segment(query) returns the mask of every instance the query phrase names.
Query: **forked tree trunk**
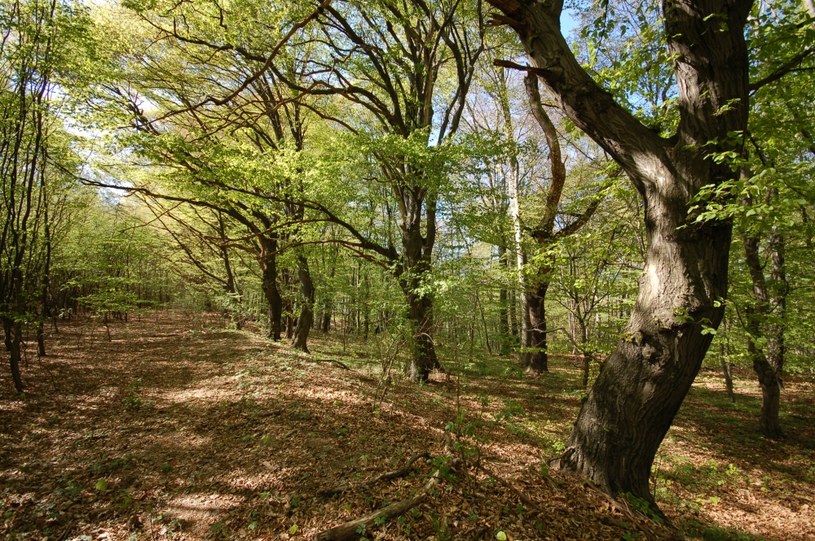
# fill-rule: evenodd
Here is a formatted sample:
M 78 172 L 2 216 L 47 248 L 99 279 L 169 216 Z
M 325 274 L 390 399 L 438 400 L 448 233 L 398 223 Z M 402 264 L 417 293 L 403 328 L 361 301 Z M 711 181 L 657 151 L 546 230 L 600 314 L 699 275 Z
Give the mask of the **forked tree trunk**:
M 743 31 L 752 0 L 666 0 L 662 6 L 669 57 L 673 59 L 678 91 L 676 102 L 680 117 L 676 135 L 669 139 L 660 137 L 625 110 L 581 68 L 559 30 L 563 1 L 487 0 L 504 13 L 498 20 L 516 30 L 533 65 L 527 70 L 545 81 L 561 111 L 609 153 L 628 175 L 642 197 L 648 246 L 637 300 L 621 341 L 607 360 L 582 407 L 559 465 L 563 469 L 578 472 L 612 494 L 629 493 L 654 505 L 647 480 L 656 453 L 696 375 L 713 336 L 703 330 L 717 327 L 723 317 L 722 300 L 726 296 L 731 224 L 713 220 L 697 224 L 688 212 L 701 187 L 733 179 L 730 163 L 715 163 L 711 156 L 719 153 L 742 154 L 749 107 L 747 50 Z
M 292 344 L 294 348 L 308 353 L 307 341 L 309 334 L 314 322 L 314 314 L 313 310 L 315 297 L 315 288 L 311 277 L 307 259 L 301 255 L 297 255 L 297 262 L 301 296 L 300 313 L 297 319 L 297 323 Z

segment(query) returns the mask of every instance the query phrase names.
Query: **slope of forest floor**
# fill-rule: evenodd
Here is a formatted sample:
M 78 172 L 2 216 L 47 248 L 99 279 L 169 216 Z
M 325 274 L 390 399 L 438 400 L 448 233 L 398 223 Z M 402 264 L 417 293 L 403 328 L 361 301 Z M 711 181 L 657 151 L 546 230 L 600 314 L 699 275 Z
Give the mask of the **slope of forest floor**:
M 14 396 L 8 374 L 0 372 L 0 537 L 17 540 L 309 539 L 326 529 L 414 497 L 417 504 L 399 517 L 380 519 L 356 531 L 355 538 L 378 539 L 763 539 L 794 540 L 815 539 L 815 436 L 813 378 L 789 378 L 785 384 L 783 422 L 790 437 L 780 442 L 765 441 L 757 432 L 758 393 L 749 373 L 737 374 L 735 404 L 729 400 L 717 373 L 701 373 L 656 460 L 653 490 L 657 500 L 675 528 L 668 528 L 637 513 L 637 502 L 613 501 L 578 479 L 548 470 L 547 461 L 561 452 L 583 395 L 577 361 L 555 357 L 550 373 L 534 379 L 520 373 L 507 358 L 472 359 L 461 352 L 446 352 L 451 376 L 441 375 L 425 386 L 406 383 L 389 364 L 399 346 L 381 338 L 369 346 L 331 336 L 315 335 L 310 357 L 246 331 L 226 330 L 218 318 L 164 311 L 111 327 L 111 338 L 92 321 L 63 322 L 49 340 L 49 356 L 39 359 L 31 354 L 24 371 L 29 391 L 22 397 Z

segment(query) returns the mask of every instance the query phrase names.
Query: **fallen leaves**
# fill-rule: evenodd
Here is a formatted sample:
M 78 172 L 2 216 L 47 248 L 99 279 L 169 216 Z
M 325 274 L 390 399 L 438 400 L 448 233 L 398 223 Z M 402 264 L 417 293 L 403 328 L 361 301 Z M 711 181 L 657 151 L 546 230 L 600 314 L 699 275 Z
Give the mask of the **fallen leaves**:
M 548 471 L 546 460 L 557 453 L 579 407 L 579 366 L 554 359 L 552 373 L 533 381 L 517 377 L 445 376 L 422 388 L 393 377 L 384 385 L 378 379 L 378 363 L 357 363 L 339 356 L 334 343 L 318 337 L 312 346 L 317 358 L 342 358 L 349 371 L 332 362 L 316 362 L 249 333 L 223 330 L 216 318 L 190 332 L 188 317 L 166 312 L 115 328 L 112 343 L 69 322 L 50 340 L 52 356 L 28 366 L 30 392 L 23 401 L 0 389 L 0 444 L 0 535 L 12 539 L 152 539 L 308 539 L 333 526 L 367 517 L 363 534 L 370 539 L 574 539 L 669 538 L 677 534 L 629 511 L 579 480 Z M 673 522 L 687 529 L 719 528 L 733 535 L 741 531 L 785 539 L 815 537 L 812 494 L 815 480 L 812 434 L 799 430 L 799 439 L 769 447 L 751 435 L 720 434 L 724 420 L 734 418 L 747 427 L 750 413 L 715 401 L 716 381 L 704 376 L 666 443 L 660 473 L 660 503 Z M 795 382 L 788 382 L 786 393 L 805 427 L 812 403 L 810 382 L 804 381 L 798 394 Z M 406 502 L 412 504 L 397 516 L 376 515 L 380 510 Z M 736 388 L 749 401 L 749 390 Z

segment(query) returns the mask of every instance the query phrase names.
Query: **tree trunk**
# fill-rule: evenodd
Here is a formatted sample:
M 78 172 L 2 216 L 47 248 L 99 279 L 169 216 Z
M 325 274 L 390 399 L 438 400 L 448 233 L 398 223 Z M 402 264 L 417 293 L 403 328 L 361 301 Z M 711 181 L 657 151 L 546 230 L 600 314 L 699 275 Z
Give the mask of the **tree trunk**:
M 277 283 L 276 248 L 276 241 L 269 239 L 261 239 L 263 247 L 260 262 L 262 277 L 262 287 L 268 307 L 269 321 L 269 328 L 268 337 L 276 341 L 281 340 L 283 309 L 283 301 Z
M 293 347 L 308 353 L 307 341 L 309 334 L 314 322 L 314 315 L 313 310 L 315 295 L 315 288 L 311 277 L 307 259 L 302 255 L 297 255 L 298 277 L 300 282 L 301 296 L 301 306 L 292 343 Z
M 499 312 L 498 316 L 499 342 L 499 355 L 504 356 L 509 354 L 511 350 L 512 335 L 510 327 L 509 300 L 509 293 L 506 287 L 501 287 L 499 294 Z M 499 258 L 500 265 L 509 265 L 508 258 L 508 252 L 505 245 L 501 244 L 498 246 Z
M 537 373 L 548 372 L 548 345 L 545 300 L 549 285 L 549 281 L 542 281 L 537 284 L 531 292 L 527 294 L 527 304 L 530 324 L 527 351 L 524 357 L 526 369 L 530 372 Z
M 653 459 L 699 369 L 713 335 L 701 333 L 706 325 L 717 327 L 722 317 L 722 310 L 714 301 L 723 297 L 726 291 L 730 226 L 723 224 L 704 226 L 697 239 L 676 239 L 675 228 L 648 228 L 650 246 L 637 302 L 622 341 L 606 361 L 580 412 L 573 432 L 560 462 L 562 468 L 580 472 L 612 494 L 628 493 L 653 503 L 648 481 Z
M 37 323 L 37 341 L 38 355 L 41 357 L 47 356 L 46 346 L 45 341 L 44 320 L 40 319 Z
M 581 314 L 580 317 L 574 317 L 575 321 L 580 333 L 580 344 L 579 348 L 582 353 L 582 384 L 583 388 L 587 388 L 589 383 L 590 375 L 591 363 L 594 359 L 593 353 L 588 346 L 588 326 L 584 318 L 585 316 Z
M 3 325 L 5 336 L 5 343 L 9 356 L 9 361 L 10 371 L 15 389 L 18 394 L 24 392 L 24 385 L 21 374 L 22 346 L 22 324 L 14 321 L 9 318 L 3 317 Z
M 774 308 L 785 305 L 785 299 L 779 300 L 779 294 L 772 295 L 764 273 L 759 254 L 759 239 L 755 236 L 747 236 L 744 240 L 746 262 L 752 280 L 754 299 L 754 303 L 746 308 L 746 325 L 748 333 L 748 352 L 762 392 L 762 405 L 759 424 L 762 432 L 767 438 L 778 439 L 783 437 L 779 415 L 780 411 L 781 377 L 784 355 L 783 327 L 776 323 L 766 323 Z M 771 264 L 775 271 L 773 278 L 786 282 L 783 272 L 783 241 L 779 244 L 778 239 L 770 242 Z M 766 355 L 759 345 L 760 338 L 766 338 L 767 343 Z
M 723 316 L 722 299 L 726 296 L 731 224 L 713 219 L 698 223 L 689 214 L 693 200 L 703 186 L 719 184 L 734 177 L 730 163 L 716 163 L 711 156 L 742 155 L 749 109 L 748 54 L 743 32 L 752 0 L 667 0 L 662 4 L 665 35 L 677 82 L 676 105 L 680 118 L 673 138 L 664 138 L 643 124 L 594 81 L 577 60 L 559 30 L 563 1 L 535 2 L 528 0 L 487 0 L 504 13 L 499 20 L 516 30 L 533 65 L 526 70 L 546 82 L 559 109 L 617 161 L 643 198 L 647 251 L 637 300 L 621 341 L 606 361 L 580 412 L 567 446 L 558 465 L 585 476 L 611 494 L 629 493 L 655 506 L 649 490 L 649 474 L 656 453 L 694 379 L 711 342 L 707 327 L 717 328 Z
M 407 368 L 408 377 L 414 381 L 426 381 L 433 369 L 442 369 L 436 354 L 433 336 L 433 323 L 432 298 L 427 295 L 422 295 L 412 290 L 405 293 L 408 306 L 408 316 L 413 332 L 413 352 Z

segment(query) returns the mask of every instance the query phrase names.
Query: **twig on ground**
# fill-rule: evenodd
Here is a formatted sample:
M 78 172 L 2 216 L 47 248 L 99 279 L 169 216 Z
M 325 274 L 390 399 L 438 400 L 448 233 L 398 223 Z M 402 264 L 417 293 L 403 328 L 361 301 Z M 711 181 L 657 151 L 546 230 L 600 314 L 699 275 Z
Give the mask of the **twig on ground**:
M 329 363 L 346 370 L 352 370 L 349 366 L 342 362 L 338 360 L 334 359 L 309 359 L 308 362 L 323 363 Z
M 377 477 L 354 486 L 343 487 L 339 487 L 331 489 L 327 489 L 320 492 L 319 495 L 324 498 L 329 498 L 336 495 L 361 488 L 370 486 L 377 483 L 407 476 L 412 471 L 414 463 L 422 458 L 429 459 L 431 455 L 427 452 L 423 451 L 414 455 L 403 468 L 382 474 Z
M 358 519 L 349 521 L 319 533 L 316 537 L 316 541 L 342 541 L 359 538 L 359 532 L 384 520 L 400 516 L 425 501 L 433 487 L 437 484 L 441 470 L 437 469 L 421 489 L 413 497 L 396 502 Z

